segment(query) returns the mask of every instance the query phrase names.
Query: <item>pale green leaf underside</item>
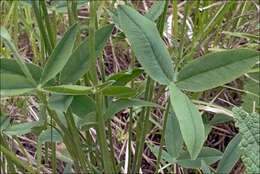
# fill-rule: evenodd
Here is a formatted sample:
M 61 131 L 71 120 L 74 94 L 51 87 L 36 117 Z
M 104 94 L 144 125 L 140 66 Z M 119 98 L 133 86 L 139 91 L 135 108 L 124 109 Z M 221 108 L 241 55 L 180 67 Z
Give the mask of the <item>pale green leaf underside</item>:
M 140 14 L 135 10 L 127 6 L 118 6 L 118 10 L 120 25 L 127 37 L 135 53 L 138 60 L 141 64 L 146 72 L 155 80 L 163 84 L 169 84 L 169 82 L 173 80 L 173 73 L 171 59 L 167 49 L 158 32 L 156 27 L 154 23 L 145 17 Z
M 63 68 L 66 64 L 68 60 L 70 55 L 71 55 L 75 40 L 78 26 L 79 25 L 75 24 L 73 26 L 68 29 L 68 31 L 64 34 L 63 38 L 62 38 L 54 49 L 45 66 L 42 74 L 41 81 L 42 82 L 40 82 L 42 86 L 57 75 Z
M 145 100 L 133 99 L 121 99 L 114 102 L 112 102 L 109 106 L 108 110 L 105 112 L 104 117 L 106 119 L 108 119 L 118 112 L 129 107 L 133 107 L 137 106 L 144 107 L 144 106 L 151 107 L 157 107 L 163 109 L 163 107 L 157 104 L 151 102 L 143 101 Z
M 172 84 L 170 86 L 169 84 L 171 103 L 173 108 L 176 114 L 184 141 L 187 147 L 192 159 L 196 159 L 196 158 L 199 154 L 204 142 L 205 136 L 205 131 L 201 116 L 198 110 L 194 104 L 190 101 L 188 97 L 184 94 L 176 87 Z
M 256 63 L 259 58 L 259 52 L 254 51 L 246 49 L 235 49 L 233 50 L 213 53 L 196 59 L 183 68 L 178 75 L 178 80 L 176 83 L 177 87 L 190 91 L 202 91 L 213 88 L 218 86 L 223 85 L 239 77 L 248 71 L 249 71 L 252 66 Z

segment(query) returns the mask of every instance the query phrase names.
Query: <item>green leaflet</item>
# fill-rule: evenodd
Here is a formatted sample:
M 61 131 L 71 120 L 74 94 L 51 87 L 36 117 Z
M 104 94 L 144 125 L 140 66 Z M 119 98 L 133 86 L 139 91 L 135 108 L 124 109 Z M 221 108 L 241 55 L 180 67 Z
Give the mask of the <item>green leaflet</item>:
M 10 122 L 11 118 L 12 117 L 3 115 L 1 116 L 0 117 L 0 132 L 8 127 L 8 126 Z
M 235 107 L 233 109 L 234 114 L 235 124 L 239 129 L 242 139 L 240 144 L 239 147 L 241 151 L 241 156 L 242 160 L 246 167 L 246 172 L 249 173 L 260 173 L 260 117 L 258 113 L 254 113 L 250 114 L 246 113 L 243 109 Z
M 136 95 L 136 91 L 135 89 L 122 86 L 109 86 L 111 87 L 107 87 L 102 90 L 102 94 L 106 96 L 112 96 L 121 98 L 125 98 L 132 97 Z
M 127 37 L 135 53 L 138 60 L 144 68 L 145 71 L 155 80 L 163 84 L 169 84 L 173 79 L 173 74 L 171 59 L 167 49 L 158 32 L 156 27 L 154 23 L 145 17 L 140 14 L 135 10 L 127 6 L 118 6 L 117 10 L 119 17 L 120 25 Z
M 163 107 L 159 105 L 154 103 L 141 100 L 137 99 L 120 99 L 115 102 L 112 102 L 109 106 L 107 110 L 104 115 L 104 118 L 107 119 L 108 119 L 118 112 L 129 107 L 133 107 L 138 106 L 142 107 L 144 106 L 153 107 L 157 107 L 163 109 L 164 109 Z
M 32 128 L 40 125 L 40 122 L 38 121 L 34 121 L 30 122 L 22 123 L 15 124 L 9 127 L 4 130 L 3 131 L 4 134 L 11 135 L 16 135 L 18 136 L 26 134 L 31 132 Z
M 155 1 L 149 10 L 144 16 L 153 21 L 157 20 L 163 11 L 164 10 L 165 2 L 166 1 Z M 116 11 L 109 9 L 108 8 L 108 13 L 109 15 L 112 19 L 117 27 L 120 28 L 120 24 L 118 15 L 117 11 Z
M 179 122 L 180 128 L 184 141 L 193 160 L 196 159 L 200 152 L 204 142 L 205 136 L 205 131 L 202 119 L 199 112 L 194 104 L 190 101 L 188 97 L 184 94 L 176 87 L 173 84 L 169 85 L 171 103 L 176 115 Z
M 176 83 L 177 87 L 190 91 L 202 91 L 216 87 L 222 85 L 231 81 L 237 78 L 245 73 L 250 70 L 251 67 L 256 63 L 259 58 L 259 52 L 246 49 L 235 49 L 233 50 L 213 53 L 196 59 L 182 69 L 178 75 L 178 80 Z
M 176 116 L 171 107 L 170 110 L 168 117 L 167 124 L 166 122 L 165 139 L 166 147 L 168 152 L 172 157 L 173 158 L 177 158 L 182 149 L 183 145 L 183 139 L 178 121 Z
M 51 96 L 48 101 L 48 104 L 51 109 L 62 112 L 66 112 L 71 103 L 73 99 L 73 96 L 65 95 L 59 95 L 55 94 Z
M 113 86 L 121 85 L 122 86 L 126 85 L 127 83 L 131 81 L 140 76 L 143 72 L 143 70 L 141 69 L 135 68 L 132 70 L 126 71 L 122 71 L 118 73 L 112 75 L 107 79 L 110 80 L 114 80 L 117 82 L 113 83 Z
M 71 55 L 75 40 L 77 31 L 78 29 L 77 24 L 74 24 L 74 25 L 70 27 L 66 33 L 64 34 L 63 38 L 62 38 L 54 49 L 45 66 L 42 73 L 41 82 L 40 82 L 42 86 L 47 82 L 56 76 L 63 68 L 66 64 L 68 60 L 70 55 Z
M 36 87 L 32 85 L 30 81 L 25 77 L 20 75 L 14 74 L 1 73 L 0 76 L 0 95 L 3 96 L 11 96 L 20 95 L 34 90 Z
M 260 101 L 259 97 L 252 95 L 248 94 L 249 93 L 244 93 L 242 97 L 243 104 L 242 105 L 242 106 L 245 111 L 250 113 L 253 112 L 253 109 L 255 105 L 255 111 L 259 113 L 260 113 Z M 260 73 L 258 72 L 254 72 L 256 73 L 249 73 L 250 78 L 247 78 L 244 84 L 244 90 L 246 90 L 250 92 L 258 95 L 259 96 L 260 96 L 260 87 L 259 83 L 260 77 Z M 256 67 L 254 68 L 259 68 L 260 66 L 260 64 L 258 64 L 254 66 Z
M 177 163 L 185 168 L 200 168 L 202 160 L 208 165 L 210 165 L 214 163 L 223 157 L 223 153 L 215 149 L 207 147 L 203 147 L 197 158 L 198 159 L 192 160 L 190 155 L 189 152 L 183 152 L 176 160 Z
M 217 169 L 217 174 L 229 173 L 232 169 L 238 160 L 239 160 L 240 156 L 239 143 L 241 142 L 241 138 L 242 138 L 240 134 L 238 134 L 232 139 L 226 148 L 224 152 L 223 157 L 220 162 Z
M 78 117 L 82 118 L 86 116 L 88 114 L 92 112 L 95 112 L 96 111 L 96 107 L 95 103 L 93 99 L 87 96 L 75 96 L 74 95 L 73 100 L 71 104 L 72 112 L 78 116 Z
M 233 117 L 228 116 L 224 114 L 217 114 L 212 118 L 214 119 L 210 120 L 209 124 L 212 125 L 218 124 L 226 122 L 233 120 Z
M 170 154 L 168 153 L 164 150 L 162 150 L 162 157 L 161 155 L 162 159 L 163 159 L 168 162 L 172 164 L 174 164 L 174 161 Z M 157 157 L 158 157 L 159 152 L 159 148 L 161 147 L 157 146 L 152 146 L 148 144 L 148 146 L 151 150 L 153 154 Z
M 166 1 L 154 1 L 154 3 L 153 4 L 149 10 L 144 16 L 153 21 L 154 21 L 159 18 L 159 17 L 163 11 L 164 10 L 165 2 Z
M 25 76 L 22 70 L 19 65 L 14 59 L 2 58 L 0 60 L 0 73 L 16 74 L 19 75 L 26 77 Z M 38 84 L 40 81 L 42 71 L 41 67 L 40 67 L 36 65 L 31 63 L 25 62 L 26 65 L 28 69 L 32 75 L 33 78 Z M 54 83 L 55 82 L 51 80 L 47 85 L 53 85 Z
M 68 62 L 66 64 L 61 73 L 61 83 L 64 84 L 71 84 L 76 82 L 83 75 L 89 70 L 91 63 L 90 65 L 89 45 L 89 37 L 87 37 L 83 42 L 72 54 L 69 58 Z M 96 50 L 95 55 L 98 56 L 103 49 L 112 32 L 114 25 L 108 25 L 96 31 L 95 36 L 95 48 Z
M 57 142 L 62 141 L 62 137 L 56 129 L 48 128 L 48 129 L 42 132 L 39 136 L 39 138 L 38 136 L 40 142 Z
M 91 87 L 76 85 L 59 85 L 61 86 L 56 86 L 46 87 L 41 90 L 46 91 L 57 94 L 70 95 L 85 95 L 90 94 L 94 92 L 94 89 Z

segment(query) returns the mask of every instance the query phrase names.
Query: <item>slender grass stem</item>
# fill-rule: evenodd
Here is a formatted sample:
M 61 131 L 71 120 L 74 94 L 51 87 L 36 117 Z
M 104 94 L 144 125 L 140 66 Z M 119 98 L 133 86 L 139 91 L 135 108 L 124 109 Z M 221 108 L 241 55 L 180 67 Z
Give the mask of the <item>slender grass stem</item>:
M 160 144 L 158 157 L 157 159 L 155 173 L 157 174 L 159 169 L 159 165 L 161 160 L 162 150 L 164 142 L 165 135 L 166 125 L 168 119 L 170 104 L 171 106 L 170 101 L 170 99 L 168 99 L 167 107 L 165 112 L 164 115 L 163 127 L 161 135 Z

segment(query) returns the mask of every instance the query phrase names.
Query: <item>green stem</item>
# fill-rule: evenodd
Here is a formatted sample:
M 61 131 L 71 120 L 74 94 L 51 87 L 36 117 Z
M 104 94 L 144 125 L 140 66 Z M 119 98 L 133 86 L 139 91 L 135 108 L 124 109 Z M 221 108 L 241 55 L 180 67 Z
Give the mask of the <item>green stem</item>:
M 100 145 L 104 167 L 104 172 L 107 173 L 115 173 L 115 171 L 113 171 L 113 164 L 111 160 L 111 157 L 109 153 L 107 144 L 106 139 L 105 125 L 105 121 L 103 117 L 103 103 L 101 94 L 96 94 L 95 97 L 97 108 L 96 107 L 97 125 L 98 123 L 97 130 L 97 134 Z M 98 78 L 96 68 L 95 46 L 95 38 L 96 18 L 96 11 L 95 2 L 94 0 L 90 0 L 90 21 L 89 25 L 90 43 L 90 49 L 91 69 L 91 73 L 94 85 L 98 85 Z
M 164 116 L 163 128 L 162 130 L 160 142 L 159 152 L 156 164 L 156 168 L 155 173 L 158 174 L 159 166 L 161 160 L 162 150 L 164 142 L 165 133 L 167 120 L 168 120 L 169 110 L 171 104 L 170 103 L 170 99 L 167 104 L 167 106 Z

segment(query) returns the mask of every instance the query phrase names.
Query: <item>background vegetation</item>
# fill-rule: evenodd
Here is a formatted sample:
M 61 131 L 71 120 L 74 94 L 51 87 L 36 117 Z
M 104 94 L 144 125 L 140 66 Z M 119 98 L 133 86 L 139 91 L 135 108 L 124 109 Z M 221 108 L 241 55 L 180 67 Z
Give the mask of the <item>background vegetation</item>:
M 213 0 L 187 1 L 168 0 L 164 1 L 129 1 L 93 1 L 83 0 L 37 1 L 31 0 L 9 1 L 0 1 L 1 24 L 0 71 L 1 82 L 0 145 L 1 159 L 0 164 L 2 173 L 133 173 L 256 173 L 260 171 L 259 160 L 259 90 L 259 1 L 217 1 Z

